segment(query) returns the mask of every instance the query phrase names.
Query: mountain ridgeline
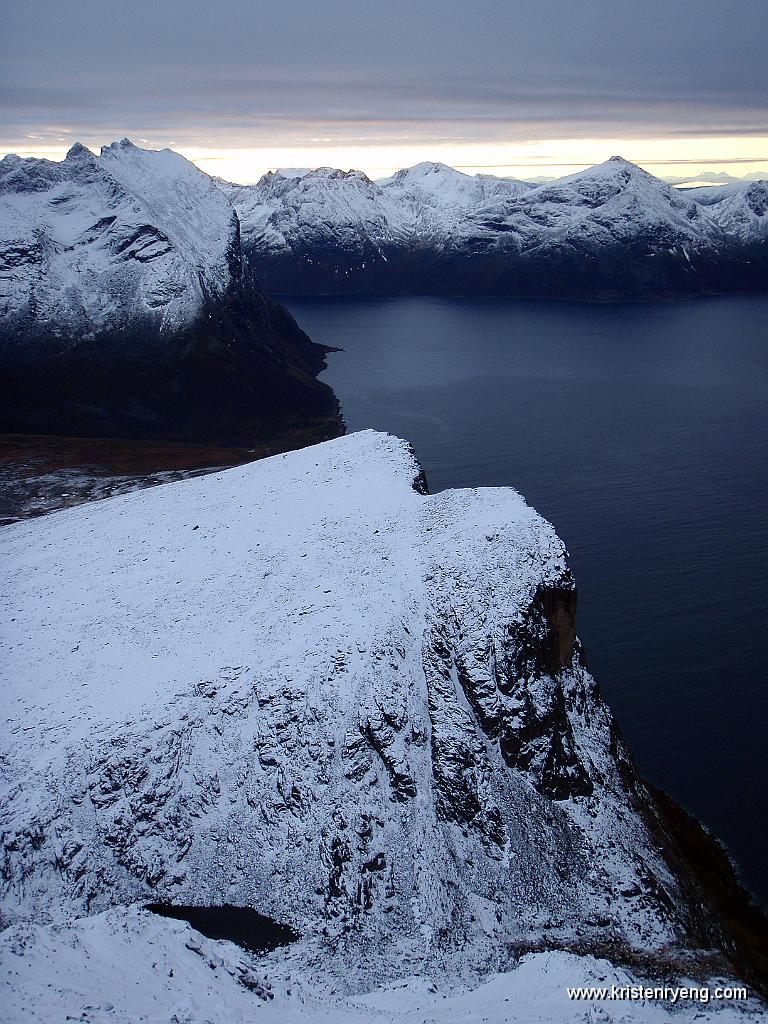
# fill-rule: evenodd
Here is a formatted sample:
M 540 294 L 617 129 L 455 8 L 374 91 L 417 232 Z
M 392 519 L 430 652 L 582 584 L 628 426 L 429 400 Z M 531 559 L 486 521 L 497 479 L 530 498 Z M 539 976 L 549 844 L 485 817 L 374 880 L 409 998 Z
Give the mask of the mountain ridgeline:
M 375 183 L 360 172 L 329 169 L 269 173 L 253 186 L 223 186 L 241 219 L 244 249 L 267 289 L 283 294 L 471 294 L 587 300 L 641 299 L 766 290 L 768 281 L 768 182 L 758 181 L 714 189 L 680 191 L 618 156 L 604 163 L 545 185 L 481 175 L 469 176 L 441 164 L 423 163 Z
M 76 144 L 61 163 L 7 156 L 0 167 L 0 431 L 248 443 L 259 441 L 279 451 L 339 434 L 342 428 L 334 394 L 315 378 L 324 365 L 324 352 L 304 335 L 287 311 L 263 293 L 242 251 L 238 217 L 210 178 L 176 153 L 145 151 L 125 140 L 103 148 L 99 157 Z
M 363 172 L 328 169 L 270 171 L 256 185 L 240 186 L 213 179 L 175 152 L 143 150 L 125 139 L 94 154 L 78 143 L 61 162 L 7 155 L 0 167 L 0 431 L 197 441 L 261 446 L 276 452 L 338 435 L 343 429 L 336 399 L 318 378 L 325 352 L 306 337 L 286 310 L 264 294 L 468 294 L 598 300 L 656 298 L 766 289 L 768 285 L 768 183 L 764 181 L 681 192 L 619 157 L 544 186 L 485 175 L 470 176 L 443 165 L 426 162 L 374 183 Z

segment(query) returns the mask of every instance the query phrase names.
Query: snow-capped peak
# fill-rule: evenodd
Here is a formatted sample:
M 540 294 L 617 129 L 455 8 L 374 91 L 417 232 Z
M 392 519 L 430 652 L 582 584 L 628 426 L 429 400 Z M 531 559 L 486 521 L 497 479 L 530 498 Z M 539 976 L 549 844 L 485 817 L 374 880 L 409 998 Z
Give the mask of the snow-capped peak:
M 95 154 L 88 148 L 80 142 L 75 142 L 68 151 L 65 158 L 66 161 L 86 158 L 95 159 Z
M 467 212 L 483 209 L 488 203 L 495 203 L 519 195 L 530 187 L 527 183 L 479 174 L 471 175 L 439 162 L 424 161 L 411 167 L 399 170 L 389 178 L 381 179 L 377 183 L 387 195 L 397 203 L 410 209 L 422 222 L 422 227 L 431 233 L 449 228 L 454 232 L 458 226 L 457 219 L 465 217 Z
M 330 168 L 316 168 L 314 169 L 310 167 L 296 168 L 289 168 L 276 168 L 273 172 L 267 172 L 279 177 L 290 178 L 300 178 L 312 173 L 313 170 L 330 170 Z
M 443 163 L 432 161 L 423 161 L 409 167 L 400 169 L 390 176 L 385 178 L 379 179 L 377 183 L 383 185 L 396 181 L 401 182 L 409 181 L 422 183 L 430 179 L 430 185 L 439 187 L 439 182 L 471 177 L 463 172 Z
M 0 190 L 0 221 L 4 241 L 14 252 L 27 254 L 23 260 L 16 258 L 6 278 L 4 320 L 30 322 L 27 311 L 31 302 L 43 333 L 65 330 L 88 336 L 103 330 L 119 330 L 136 318 L 169 328 L 191 323 L 199 313 L 207 294 L 222 294 L 230 282 L 230 260 L 238 229 L 235 216 L 224 195 L 204 172 L 176 152 L 144 150 L 125 139 L 102 148 L 99 157 L 79 142 L 73 145 L 62 162 L 30 158 L 3 160 Z
M 664 188 L 673 188 L 665 183 L 636 164 L 620 156 L 613 156 L 604 161 L 562 177 L 539 187 L 557 187 L 563 184 L 582 180 L 609 179 L 622 181 L 626 183 L 633 181 L 642 180 Z
M 765 220 L 759 185 L 739 195 L 739 212 L 720 202 L 717 211 L 669 185 L 618 154 L 601 163 L 541 185 L 484 174 L 471 175 L 436 161 L 424 161 L 371 183 L 361 172 L 318 170 L 288 179 L 275 175 L 264 177 L 257 187 L 224 186 L 240 216 L 245 246 L 267 287 L 279 292 L 330 292 L 473 291 L 516 294 L 622 298 L 729 290 L 733 287 L 723 271 L 725 249 L 729 251 L 726 270 L 737 287 L 760 286 L 764 262 L 742 252 L 744 243 L 763 241 Z M 585 261 L 579 255 L 587 252 L 599 259 Z M 610 260 L 598 258 L 610 249 Z
M 104 156 L 107 151 L 128 150 L 137 149 L 134 143 L 126 137 L 124 137 L 118 141 L 114 141 L 107 145 L 101 146 L 101 155 Z
M 592 211 L 599 211 L 599 223 L 594 226 L 604 230 L 610 222 L 613 235 L 628 238 L 654 224 L 654 232 L 662 230 L 669 239 L 684 236 L 691 244 L 701 240 L 702 228 L 706 231 L 707 218 L 690 198 L 635 164 L 619 156 L 613 156 L 604 162 L 539 186 L 526 194 L 525 201 L 529 209 L 536 208 L 548 214 L 562 229 L 583 231 L 585 220 L 593 219 Z

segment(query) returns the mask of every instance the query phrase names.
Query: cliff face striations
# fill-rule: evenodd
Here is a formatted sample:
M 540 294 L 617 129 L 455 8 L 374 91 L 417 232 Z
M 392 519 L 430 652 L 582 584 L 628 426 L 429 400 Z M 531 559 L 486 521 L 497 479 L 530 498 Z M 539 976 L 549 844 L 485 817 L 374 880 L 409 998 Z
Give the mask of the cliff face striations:
M 3 640 L 8 747 L 4 764 L 2 876 L 5 920 L 62 921 L 139 901 L 252 907 L 318 941 L 369 951 L 392 970 L 404 941 L 423 959 L 455 953 L 482 967 L 502 962 L 510 946 L 659 951 L 690 948 L 697 934 L 718 943 L 718 923 L 687 895 L 686 881 L 664 852 L 663 831 L 585 664 L 575 629 L 575 591 L 562 544 L 548 525 L 509 488 L 419 494 L 419 468 L 403 441 L 368 431 L 263 462 L 111 499 L 4 528 L 0 541 L 9 576 L 8 625 Z

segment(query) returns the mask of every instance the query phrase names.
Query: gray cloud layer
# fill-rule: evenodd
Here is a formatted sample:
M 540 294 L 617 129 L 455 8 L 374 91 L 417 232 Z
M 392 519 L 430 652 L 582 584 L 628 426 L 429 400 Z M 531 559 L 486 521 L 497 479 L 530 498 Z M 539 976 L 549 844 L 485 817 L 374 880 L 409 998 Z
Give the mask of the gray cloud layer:
M 318 138 L 336 143 L 509 141 L 542 136 L 768 134 L 768 85 L 764 0 L 632 0 L 536 0 L 535 4 L 493 0 L 393 0 L 389 3 L 337 0 L 311 5 L 305 0 L 131 0 L 7 0 L 0 46 L 0 135 L 10 138 L 65 129 L 84 135 L 132 134 L 193 145 L 307 144 Z

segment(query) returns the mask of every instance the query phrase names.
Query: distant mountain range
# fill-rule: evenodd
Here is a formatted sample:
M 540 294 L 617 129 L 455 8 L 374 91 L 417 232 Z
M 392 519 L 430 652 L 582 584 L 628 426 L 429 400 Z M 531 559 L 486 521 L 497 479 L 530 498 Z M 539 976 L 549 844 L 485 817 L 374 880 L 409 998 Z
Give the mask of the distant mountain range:
M 494 294 L 582 299 L 632 299 L 760 290 L 768 286 L 768 181 L 746 182 L 710 189 L 681 191 L 617 156 L 602 164 L 544 185 L 483 175 L 470 176 L 438 163 L 422 163 L 375 183 L 360 172 L 331 169 L 277 171 L 250 186 L 221 185 L 240 217 L 244 249 L 266 288 L 279 293 L 372 293 Z
M 78 143 L 61 163 L 6 155 L 0 168 L 0 431 L 270 443 L 277 450 L 336 435 L 343 429 L 334 395 L 315 377 L 324 364 L 323 351 L 304 335 L 287 312 L 261 291 L 283 294 L 473 294 L 596 300 L 654 298 L 762 290 L 768 287 L 768 181 L 680 191 L 619 157 L 548 184 L 462 173 L 439 163 L 421 163 L 375 183 L 360 171 L 292 169 L 268 173 L 256 185 L 238 186 L 212 178 L 172 150 L 144 151 L 125 139 L 94 154 Z
M 667 183 L 679 185 L 694 180 L 698 182 L 716 184 L 737 184 L 743 182 L 750 182 L 768 179 L 768 169 L 760 172 L 753 172 L 740 176 L 734 176 L 726 172 L 703 172 L 683 177 L 662 177 Z

